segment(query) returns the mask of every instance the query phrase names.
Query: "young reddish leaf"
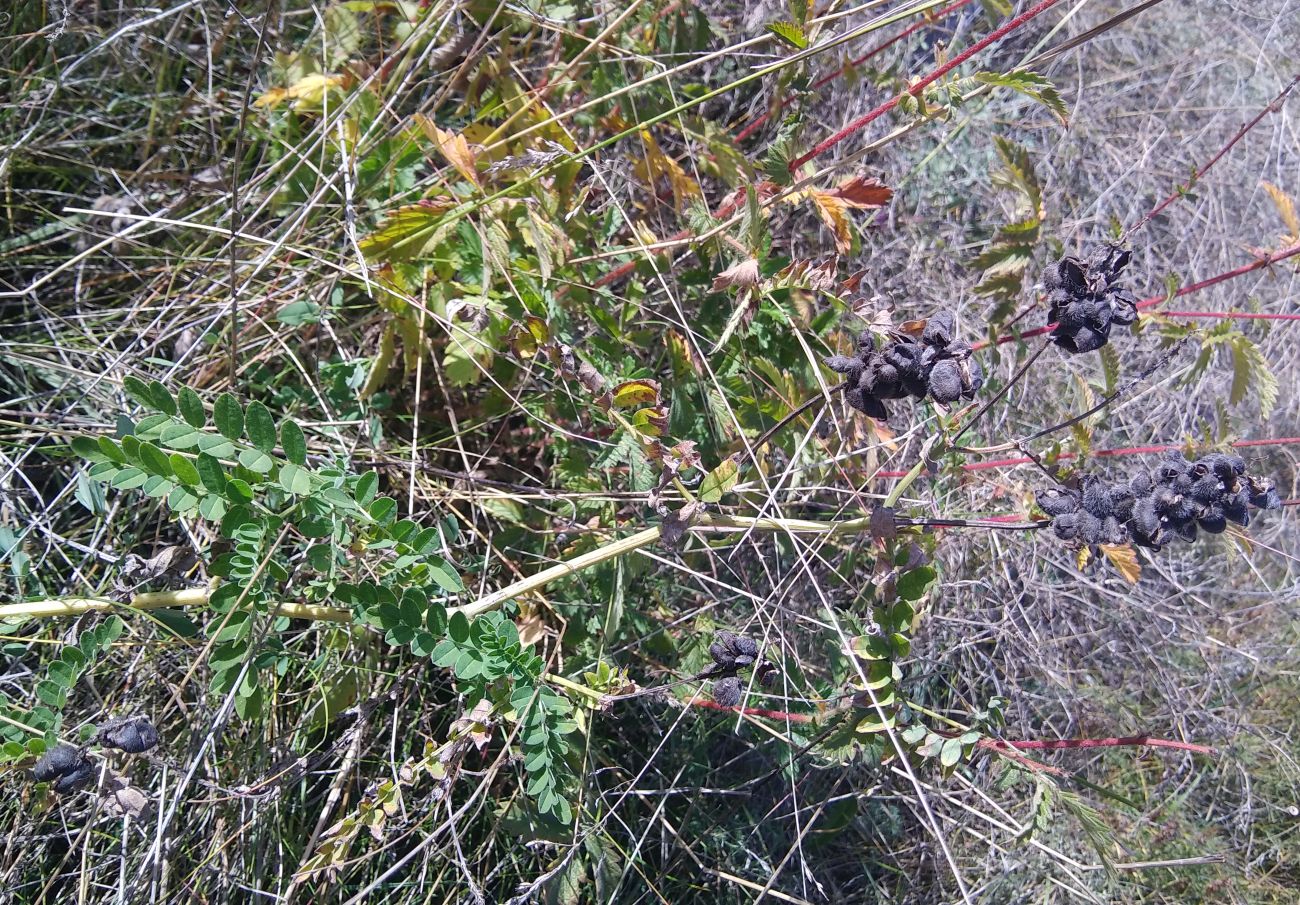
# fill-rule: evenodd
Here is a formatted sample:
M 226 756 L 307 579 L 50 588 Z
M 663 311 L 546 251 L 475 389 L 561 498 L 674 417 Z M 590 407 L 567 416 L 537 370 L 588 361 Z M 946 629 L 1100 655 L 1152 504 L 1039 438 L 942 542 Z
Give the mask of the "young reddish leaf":
M 842 183 L 829 194 L 843 201 L 846 206 L 857 209 L 877 208 L 887 204 L 892 197 L 894 191 L 874 177 L 856 176 Z

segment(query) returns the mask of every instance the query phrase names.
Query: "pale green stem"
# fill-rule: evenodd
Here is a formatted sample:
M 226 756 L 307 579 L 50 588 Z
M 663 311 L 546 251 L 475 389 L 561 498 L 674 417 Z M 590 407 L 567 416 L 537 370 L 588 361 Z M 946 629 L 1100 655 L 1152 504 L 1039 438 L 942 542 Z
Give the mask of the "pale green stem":
M 661 529 L 655 526 L 609 543 L 520 580 L 471 602 L 448 608 L 448 614 L 463 613 L 468 619 L 496 609 L 509 600 L 527 595 L 558 579 L 577 574 L 593 566 L 651 545 L 659 541 Z M 54 598 L 0 606 L 0 618 L 74 616 L 97 611 L 109 611 L 126 607 L 147 610 L 169 607 L 200 606 L 207 604 L 210 588 L 197 588 L 177 591 L 139 593 L 127 604 L 108 598 L 84 597 Z M 764 531 L 835 536 L 860 532 L 869 526 L 869 519 L 862 518 L 836 522 L 718 515 L 701 517 L 689 530 L 695 533 L 720 533 Z M 353 612 L 345 608 L 283 602 L 274 609 L 277 614 L 295 618 L 342 623 L 353 622 Z

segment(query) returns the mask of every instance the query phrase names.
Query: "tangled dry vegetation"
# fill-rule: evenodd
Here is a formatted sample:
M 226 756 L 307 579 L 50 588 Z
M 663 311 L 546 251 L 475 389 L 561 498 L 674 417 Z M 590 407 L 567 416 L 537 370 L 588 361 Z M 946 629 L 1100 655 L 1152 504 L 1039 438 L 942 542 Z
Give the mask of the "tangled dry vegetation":
M 745 902 L 1295 902 L 1300 892 L 1300 607 L 1296 562 L 1300 142 L 1294 86 L 1300 10 L 1294 0 L 779 3 L 502 3 L 473 0 L 121 4 L 51 0 L 0 10 L 0 251 L 0 813 L 0 900 L 17 901 Z

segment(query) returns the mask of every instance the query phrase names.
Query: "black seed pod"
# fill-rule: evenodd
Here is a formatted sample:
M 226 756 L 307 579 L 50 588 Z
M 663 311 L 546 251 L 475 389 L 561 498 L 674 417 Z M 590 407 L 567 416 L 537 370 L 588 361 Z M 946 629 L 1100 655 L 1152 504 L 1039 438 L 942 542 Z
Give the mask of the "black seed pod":
M 33 776 L 38 781 L 52 783 L 54 791 L 60 794 L 67 794 L 85 785 L 94 777 L 94 767 L 82 750 L 61 743 L 43 755 L 33 769 Z
M 1076 511 L 1080 504 L 1078 496 L 1067 490 L 1056 488 L 1049 488 L 1035 493 L 1036 501 L 1039 507 L 1050 516 L 1058 516 Z
M 106 727 L 99 732 L 97 739 L 102 746 L 119 749 L 130 754 L 138 754 L 150 750 L 158 745 L 159 737 L 155 728 L 149 720 L 142 716 L 137 716 L 119 724 Z
M 929 345 L 942 348 L 948 346 L 953 338 L 955 328 L 954 317 L 950 312 L 940 312 L 930 317 L 927 321 L 922 334 L 922 341 Z
M 1083 508 L 1101 520 L 1113 515 L 1113 507 L 1109 491 L 1105 484 L 1099 478 L 1089 477 L 1085 484 L 1082 497 Z
M 1209 473 L 1197 479 L 1193 484 L 1190 491 L 1190 497 L 1201 505 L 1209 505 L 1218 501 L 1222 495 L 1223 489 L 1219 479 L 1215 474 Z
M 1122 485 L 1109 488 L 1110 503 L 1113 514 L 1123 523 L 1131 518 L 1135 504 L 1136 496 L 1130 488 Z

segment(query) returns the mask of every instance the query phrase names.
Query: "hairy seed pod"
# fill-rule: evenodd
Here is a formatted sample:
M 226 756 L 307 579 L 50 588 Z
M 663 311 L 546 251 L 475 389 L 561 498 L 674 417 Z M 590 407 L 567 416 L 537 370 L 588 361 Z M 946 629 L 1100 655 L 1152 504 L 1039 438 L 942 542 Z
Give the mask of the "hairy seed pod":
M 1128 533 L 1126 528 L 1114 515 L 1106 517 L 1103 521 L 1101 535 L 1104 542 L 1112 544 L 1122 544 L 1126 542 L 1128 538 Z
M 1218 477 L 1214 473 L 1204 475 L 1196 480 L 1191 487 L 1189 495 L 1192 499 L 1204 506 L 1218 502 L 1223 495 L 1223 487 Z
M 888 418 L 888 412 L 883 402 L 879 399 L 872 396 L 868 396 L 864 398 L 864 404 L 862 410 L 868 417 L 881 421 L 886 421 Z
M 1138 501 L 1135 506 L 1130 524 L 1134 540 L 1145 540 L 1156 544 L 1161 531 L 1161 521 L 1150 498 L 1146 498 Z
M 1247 476 L 1247 484 L 1250 494 L 1251 505 L 1260 509 L 1276 509 L 1281 508 L 1282 500 L 1271 480 L 1255 476 Z
M 922 341 L 928 345 L 941 348 L 948 346 L 952 340 L 955 330 L 954 316 L 949 312 L 939 312 L 928 319 L 922 334 Z
M 1220 534 L 1226 530 L 1227 522 L 1222 506 L 1216 504 L 1207 507 L 1197 519 L 1197 523 L 1201 529 L 1213 534 Z
M 1150 476 L 1145 472 L 1138 472 L 1130 479 L 1130 490 L 1137 496 L 1145 496 L 1151 492 L 1153 485 Z
M 830 355 L 823 359 L 824 363 L 830 370 L 848 377 L 855 384 L 865 365 L 860 358 L 838 355 Z
M 1035 498 L 1038 505 L 1044 512 L 1051 516 L 1057 516 L 1074 512 L 1079 508 L 1080 502 L 1077 495 L 1069 491 L 1058 488 L 1049 488 L 1035 493 Z
M 742 695 L 742 687 L 741 680 L 735 676 L 729 676 L 713 681 L 712 686 L 712 694 L 716 703 L 725 707 L 734 707 L 739 705 Z
M 930 372 L 928 383 L 929 394 L 936 402 L 947 405 L 952 403 L 961 398 L 963 390 L 960 366 L 956 361 L 947 359 L 936 363 Z
M 1067 512 L 1057 516 L 1053 519 L 1052 526 L 1059 539 L 1068 541 L 1077 538 L 1079 531 L 1079 514 L 1075 512 Z
M 1132 515 L 1136 500 L 1136 496 L 1129 486 L 1118 485 L 1108 489 L 1112 513 L 1121 521 L 1128 521 Z
M 1079 537 L 1090 545 L 1103 542 L 1103 524 L 1102 520 L 1086 510 L 1081 509 L 1078 514 L 1079 522 Z
M 1082 502 L 1083 508 L 1101 520 L 1113 515 L 1111 499 L 1108 489 L 1099 478 L 1090 477 L 1086 480 L 1082 496 Z
M 1247 526 L 1250 520 L 1249 507 L 1249 492 L 1243 487 L 1237 493 L 1231 494 L 1224 499 L 1221 505 L 1225 517 L 1232 522 L 1242 526 Z
M 1175 521 L 1171 519 L 1168 526 L 1180 537 L 1185 541 L 1190 542 L 1194 542 L 1197 537 L 1197 523 L 1192 519 Z

